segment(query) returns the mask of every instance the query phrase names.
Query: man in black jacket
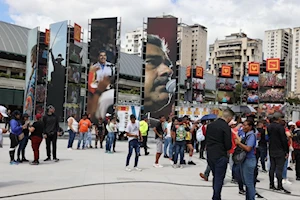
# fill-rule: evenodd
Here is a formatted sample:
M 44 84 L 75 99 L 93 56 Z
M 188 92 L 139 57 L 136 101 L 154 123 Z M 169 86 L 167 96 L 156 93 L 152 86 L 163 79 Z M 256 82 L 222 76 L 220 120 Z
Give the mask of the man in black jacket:
M 273 114 L 273 120 L 271 124 L 269 125 L 267 129 L 269 137 L 269 148 L 270 164 L 271 164 L 269 173 L 270 183 L 270 189 L 273 190 L 280 191 L 286 193 L 290 193 L 290 192 L 284 189 L 282 185 L 282 174 L 285 162 L 288 157 L 289 151 L 288 143 L 287 138 L 284 127 L 280 123 L 282 119 L 282 114 L 277 112 Z M 274 179 L 275 169 L 276 171 L 276 175 L 278 182 L 278 188 L 275 188 L 274 183 Z
M 44 138 L 46 138 L 46 142 L 47 158 L 43 161 L 50 161 L 51 159 L 51 151 L 50 146 L 52 141 L 53 160 L 56 162 L 60 161 L 59 160 L 56 155 L 57 143 L 57 139 L 59 128 L 59 122 L 58 117 L 54 114 L 55 110 L 55 108 L 51 105 L 47 107 L 47 114 L 43 117 L 44 129 Z
M 228 162 L 229 161 L 227 153 L 231 148 L 232 144 L 231 137 L 231 130 L 228 124 L 233 118 L 234 113 L 231 109 L 227 109 L 223 111 L 223 116 L 215 121 L 211 123 L 207 126 L 206 138 L 207 158 L 208 164 L 212 170 L 213 176 L 213 189 L 214 191 L 212 200 L 221 200 L 221 193 L 224 180 L 226 173 Z

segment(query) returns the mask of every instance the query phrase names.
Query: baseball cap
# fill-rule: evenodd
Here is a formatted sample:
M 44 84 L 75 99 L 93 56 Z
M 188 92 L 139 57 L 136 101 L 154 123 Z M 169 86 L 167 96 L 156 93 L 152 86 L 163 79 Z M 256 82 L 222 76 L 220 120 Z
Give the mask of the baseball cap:
M 300 128 L 300 120 L 296 122 L 296 126 L 299 128 Z
M 0 112 L 3 117 L 8 117 L 7 112 L 7 111 L 6 107 L 0 105 Z
M 35 117 L 36 117 L 36 120 L 38 120 L 42 118 L 42 115 L 39 113 L 37 113 Z
M 291 121 L 291 122 L 288 123 L 288 126 L 296 126 L 296 124 L 295 123 Z
M 46 108 L 49 110 L 50 109 L 55 109 L 54 106 L 50 105 Z

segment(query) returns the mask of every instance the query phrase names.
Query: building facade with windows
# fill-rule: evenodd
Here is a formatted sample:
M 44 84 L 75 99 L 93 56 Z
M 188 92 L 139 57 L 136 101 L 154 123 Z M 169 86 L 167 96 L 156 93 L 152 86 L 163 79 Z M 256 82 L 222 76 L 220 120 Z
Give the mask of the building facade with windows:
M 214 44 L 209 45 L 209 55 L 208 68 L 208 72 L 218 77 L 219 69 L 224 65 L 231 65 L 233 68 L 233 78 L 238 81 L 242 81 L 243 77 L 247 72 L 248 64 L 250 62 L 257 62 L 262 63 L 262 55 L 263 57 L 262 48 L 262 40 L 258 39 L 252 39 L 248 37 L 245 33 L 233 33 L 233 34 L 226 36 L 224 40 L 216 40 Z
M 292 73 L 291 71 L 292 76 L 291 91 L 293 91 L 296 95 L 300 95 L 300 54 L 299 47 L 300 41 L 299 43 L 300 37 L 300 27 L 297 27 L 293 29 L 293 37 L 292 56 Z
M 143 38 L 146 38 L 146 32 L 142 29 L 144 28 L 139 28 L 131 32 L 126 33 L 125 37 L 125 41 L 123 46 L 124 50 L 124 52 L 130 54 L 137 55 L 141 57 L 142 55 L 143 49 L 142 44 L 143 46 Z

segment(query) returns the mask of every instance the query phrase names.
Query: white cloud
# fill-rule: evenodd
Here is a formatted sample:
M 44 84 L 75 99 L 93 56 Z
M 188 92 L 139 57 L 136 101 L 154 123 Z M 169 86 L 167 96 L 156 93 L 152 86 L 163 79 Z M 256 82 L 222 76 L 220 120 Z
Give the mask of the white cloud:
M 50 0 L 46 1 L 38 0 L 22 0 L 22 4 L 19 0 L 5 0 L 9 7 L 10 17 L 14 20 L 16 24 L 32 28 L 38 26 L 43 30 L 49 27 L 50 23 L 66 20 L 70 20 L 79 24 L 87 31 L 89 18 L 113 17 L 115 16 L 122 17 L 122 34 L 143 25 L 143 18 L 150 17 L 155 17 L 164 13 L 174 15 L 181 19 L 181 21 L 187 24 L 198 23 L 208 28 L 208 44 L 213 43 L 216 38 L 223 39 L 225 35 L 235 32 L 239 32 L 240 29 L 252 38 L 263 38 L 265 30 L 270 29 L 293 27 L 300 27 L 300 5 L 298 0 L 253 0 L 249 1 L 231 0 L 177 0 L 175 4 L 170 0 L 153 0 L 149 1 L 135 0 L 83 0 Z

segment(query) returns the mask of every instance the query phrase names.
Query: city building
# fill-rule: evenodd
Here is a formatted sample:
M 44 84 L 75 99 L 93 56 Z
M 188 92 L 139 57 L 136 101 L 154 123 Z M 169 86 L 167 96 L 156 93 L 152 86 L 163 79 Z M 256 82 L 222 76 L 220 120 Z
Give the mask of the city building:
M 218 77 L 219 70 L 224 64 L 233 66 L 233 78 L 238 81 L 242 81 L 243 76 L 247 73 L 248 63 L 251 62 L 262 62 L 262 40 L 258 39 L 252 39 L 248 37 L 245 33 L 239 32 L 241 33 L 234 33 L 230 35 L 226 36 L 224 40 L 216 40 L 214 44 L 209 45 L 209 67 L 208 72 Z
M 125 39 L 123 47 L 124 49 L 123 53 L 124 52 L 130 54 L 137 55 L 141 57 L 142 55 L 143 47 L 142 49 L 143 42 L 143 38 L 146 38 L 146 33 L 143 28 L 137 28 L 137 29 L 131 32 L 129 32 L 125 34 Z
M 292 52 L 293 38 L 292 29 L 290 28 L 285 28 L 287 29 L 283 29 L 269 30 L 265 31 L 264 42 L 264 48 L 263 46 L 264 54 L 264 60 L 265 60 L 269 58 L 278 58 L 283 59 L 285 60 L 286 72 L 287 80 L 291 80 L 287 85 L 287 90 L 290 91 L 294 91 L 295 89 L 295 84 L 296 74 L 295 67 L 292 67 Z
M 300 95 L 300 58 L 299 49 L 300 31 L 300 27 L 297 27 L 293 29 L 293 38 L 292 57 L 292 68 L 291 73 L 293 76 L 292 75 L 291 91 L 293 91 L 296 95 Z
M 188 26 L 191 28 L 192 32 L 192 52 L 191 65 L 194 66 L 200 66 L 204 68 L 205 70 L 206 66 L 206 62 L 207 46 L 207 28 L 203 26 L 198 24 L 193 24 L 195 25 Z

